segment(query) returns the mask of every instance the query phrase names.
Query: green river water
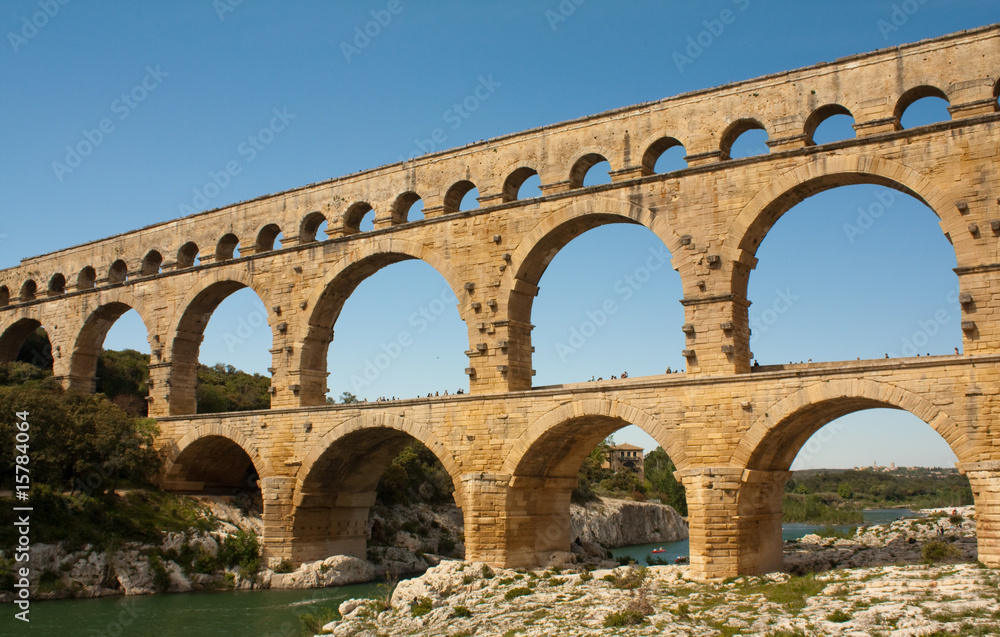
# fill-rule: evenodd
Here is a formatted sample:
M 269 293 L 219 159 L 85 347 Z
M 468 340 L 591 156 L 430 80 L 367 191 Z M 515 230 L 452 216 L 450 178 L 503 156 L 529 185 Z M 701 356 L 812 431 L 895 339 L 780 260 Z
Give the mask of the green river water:
M 375 596 L 377 583 L 301 591 L 275 590 L 188 593 L 90 599 L 35 601 L 31 603 L 29 624 L 14 619 L 15 605 L 0 605 L 0 637 L 27 636 L 50 637 L 300 637 L 307 634 L 299 617 L 305 614 L 320 614 L 326 609 L 336 609 L 345 599 Z M 658 557 L 672 563 L 677 555 L 687 555 L 687 540 L 679 542 L 631 546 L 612 550 L 614 555 L 631 557 L 643 564 L 654 548 L 665 549 Z M 869 524 L 885 522 L 912 514 L 908 509 L 865 511 L 865 522 Z M 800 537 L 821 527 L 804 524 L 785 524 L 783 530 L 784 540 Z

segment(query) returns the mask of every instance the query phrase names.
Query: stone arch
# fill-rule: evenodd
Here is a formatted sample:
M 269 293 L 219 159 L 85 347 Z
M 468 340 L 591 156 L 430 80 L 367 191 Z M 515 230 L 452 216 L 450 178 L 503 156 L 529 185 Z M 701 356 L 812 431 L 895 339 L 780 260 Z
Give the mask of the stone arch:
M 894 108 L 893 115 L 897 123 L 900 122 L 903 115 L 907 108 L 915 102 L 926 97 L 937 97 L 942 99 L 950 104 L 950 100 L 947 94 L 941 89 L 929 84 L 923 84 L 906 90 L 898 99 Z
M 138 313 L 147 331 L 147 340 L 153 350 L 153 337 L 150 326 L 155 324 L 154 319 L 140 301 L 123 289 L 117 289 L 100 296 L 99 305 L 88 314 L 74 330 L 73 344 L 69 365 L 69 387 L 86 392 L 94 392 L 96 385 L 96 372 L 98 359 L 103 350 L 103 344 L 110 329 L 124 314 L 133 309 Z
M 233 233 L 227 233 L 218 241 L 215 253 L 215 262 L 222 262 L 233 259 L 237 248 L 240 242 L 238 237 Z
M 282 232 L 278 224 L 272 223 L 268 223 L 258 232 L 255 247 L 255 253 L 259 253 L 271 251 L 276 249 L 275 244 L 277 238 Z
M 323 223 L 328 221 L 323 213 L 315 211 L 306 215 L 302 220 L 299 231 L 299 243 L 303 244 L 316 241 L 317 234 L 320 227 Z
M 416 202 L 421 200 L 422 198 L 419 194 L 413 191 L 407 191 L 397 196 L 391 207 L 391 224 L 405 224 L 408 220 L 408 214 L 410 209 Z
M 19 300 L 22 302 L 29 302 L 35 300 L 37 292 L 37 283 L 32 279 L 27 279 L 22 285 L 19 296 Z
M 4 285 L 0 287 L 0 307 L 8 306 L 10 302 L 10 294 L 8 286 Z
M 501 201 L 505 203 L 517 201 L 520 188 L 531 177 L 538 174 L 538 171 L 533 168 L 525 166 L 519 166 L 509 172 L 503 183 Z
M 55 273 L 50 279 L 48 285 L 48 294 L 51 296 L 57 296 L 65 293 L 66 280 L 64 275 L 61 273 Z
M 77 282 L 76 286 L 78 290 L 93 289 L 96 284 L 96 272 L 93 267 L 88 265 L 81 269 L 81 270 L 77 277 Z
M 732 464 L 752 470 L 787 471 L 795 456 L 811 435 L 833 420 L 850 413 L 869 408 L 891 408 L 905 410 L 920 418 L 945 439 L 961 462 L 972 462 L 977 460 L 974 441 L 968 438 L 968 433 L 945 412 L 928 399 L 893 384 L 862 379 L 846 379 L 820 382 L 804 388 L 763 409 L 763 415 L 759 416 L 742 437 L 732 456 Z
M 995 82 L 992 93 L 994 101 L 994 111 L 1000 111 L 1000 78 Z
M 455 487 L 455 502 L 462 507 L 464 499 L 459 491 L 461 467 L 450 450 L 434 436 L 431 426 L 388 413 L 363 413 L 335 427 L 312 445 L 303 460 L 297 475 L 291 515 L 291 555 L 294 562 L 317 560 L 337 553 L 364 557 L 366 546 L 365 532 L 370 508 L 376 497 L 376 487 L 389 462 L 413 439 L 423 443 L 442 462 Z
M 124 283 L 128 277 L 128 267 L 124 260 L 118 259 L 109 268 L 107 279 L 108 284 L 113 285 Z
M 19 312 L 17 317 L 13 317 L 4 325 L 0 325 L 0 363 L 7 363 L 15 361 L 24 342 L 34 331 L 43 326 L 42 317 L 33 313 L 29 315 Z
M 328 349 L 333 337 L 333 328 L 346 301 L 360 283 L 388 265 L 411 259 L 422 260 L 435 269 L 444 279 L 458 299 L 464 294 L 463 282 L 444 257 L 432 249 L 411 241 L 381 237 L 356 249 L 327 270 L 327 274 L 314 289 L 306 305 L 309 310 L 308 322 L 301 326 L 295 347 L 300 378 L 300 403 L 305 406 L 325 404 Z
M 461 209 L 461 205 L 464 198 L 468 193 L 477 188 L 475 184 L 471 181 L 466 179 L 454 183 L 447 191 L 444 198 L 444 207 L 443 214 L 457 212 Z
M 974 258 L 976 251 L 968 232 L 962 232 L 963 223 L 955 203 L 926 176 L 895 162 L 867 156 L 839 155 L 813 155 L 808 163 L 781 175 L 756 194 L 734 220 L 725 237 L 724 250 L 738 266 L 734 270 L 731 290 L 742 298 L 746 297 L 749 272 L 756 264 L 755 254 L 765 236 L 782 215 L 807 197 L 836 187 L 857 184 L 872 184 L 886 186 L 915 197 L 933 210 L 941 220 L 940 224 L 946 236 L 955 247 L 957 259 L 963 256 Z
M 609 153 L 603 151 L 589 150 L 579 156 L 572 162 L 568 178 L 570 188 L 578 188 L 582 187 L 586 176 L 591 168 L 602 162 L 606 162 L 611 163 L 607 156 Z M 614 170 L 613 164 L 610 170 Z
M 584 433 L 575 434 L 586 439 L 574 440 L 559 431 L 565 427 L 583 425 L 604 421 L 614 421 L 623 426 L 633 423 L 651 436 L 661 445 L 679 469 L 687 465 L 687 456 L 683 443 L 672 429 L 644 410 L 621 401 L 595 398 L 566 403 L 547 412 L 536 419 L 513 444 L 503 464 L 502 473 L 512 475 L 534 475 L 542 456 L 553 458 L 566 458 L 550 469 L 567 472 L 564 477 L 575 477 L 583 457 L 570 459 L 565 449 L 546 451 L 551 445 L 570 444 L 591 450 L 607 436 L 602 430 L 588 436 Z M 531 456 L 538 456 L 537 461 Z
M 846 115 L 853 118 L 853 115 L 849 109 L 838 103 L 831 103 L 819 107 L 812 112 L 807 118 L 804 125 L 804 132 L 806 139 L 806 144 L 812 146 L 816 145 L 813 137 L 818 127 L 825 121 L 831 117 L 837 115 Z
M 343 232 L 346 234 L 352 234 L 360 232 L 360 224 L 366 214 L 374 209 L 372 205 L 365 201 L 353 203 L 346 211 L 343 216 Z
M 748 131 L 753 130 L 764 130 L 770 139 L 772 133 L 756 116 L 746 116 L 738 119 L 731 123 L 723 132 L 720 138 L 720 143 L 721 159 L 726 160 L 730 159 L 731 150 L 734 143 L 738 138 Z
M 678 146 L 684 147 L 682 142 L 676 138 L 671 136 L 660 136 L 646 145 L 642 157 L 640 165 L 643 176 L 656 174 L 655 167 L 656 163 L 662 154 L 671 148 Z
M 245 269 L 237 267 L 214 268 L 192 284 L 186 296 L 177 304 L 174 314 L 169 323 L 166 342 L 169 348 L 169 415 L 192 414 L 196 412 L 196 388 L 199 350 L 205 329 L 213 313 L 222 302 L 233 293 L 246 287 L 254 291 L 267 310 L 267 322 L 272 328 L 272 339 L 276 337 L 273 326 L 275 322 L 270 309 L 274 304 L 269 302 L 270 294 L 264 285 L 259 282 Z
M 186 268 L 194 266 L 195 261 L 198 257 L 200 251 L 196 243 L 189 241 L 182 245 L 178 250 L 176 262 L 176 268 L 179 269 Z
M 199 491 L 222 487 L 239 487 L 251 464 L 261 479 L 271 475 L 272 471 L 253 439 L 238 429 L 220 422 L 200 423 L 169 447 L 161 474 L 161 486 L 167 490 L 186 491 Z
M 160 273 L 160 270 L 163 260 L 162 254 L 156 250 L 150 250 L 143 259 L 141 267 L 141 274 L 144 276 L 152 276 Z

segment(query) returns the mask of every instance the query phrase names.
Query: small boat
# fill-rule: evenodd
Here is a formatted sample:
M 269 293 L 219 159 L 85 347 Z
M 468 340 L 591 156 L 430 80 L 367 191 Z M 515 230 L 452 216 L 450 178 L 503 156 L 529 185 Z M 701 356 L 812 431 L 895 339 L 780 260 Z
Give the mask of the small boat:
M 658 549 L 653 549 L 651 552 L 654 554 L 665 553 L 666 551 L 665 549 L 661 548 L 656 548 Z
M 688 562 L 688 557 L 686 556 L 677 556 L 675 559 L 675 564 L 684 564 Z

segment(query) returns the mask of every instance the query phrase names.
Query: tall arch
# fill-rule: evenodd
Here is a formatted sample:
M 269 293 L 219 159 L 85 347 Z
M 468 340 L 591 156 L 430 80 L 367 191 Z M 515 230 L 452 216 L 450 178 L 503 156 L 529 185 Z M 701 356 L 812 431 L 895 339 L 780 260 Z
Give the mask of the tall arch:
M 667 224 L 664 214 L 657 216 L 647 209 L 632 203 L 606 197 L 590 197 L 582 201 L 573 201 L 546 213 L 542 220 L 524 236 L 511 256 L 510 266 L 504 271 L 497 297 L 506 300 L 509 316 L 509 363 L 508 379 L 512 390 L 529 389 L 531 384 L 531 314 L 540 279 L 558 252 L 571 241 L 589 230 L 608 224 L 625 223 L 645 226 L 662 240 L 670 254 L 678 254 L 682 241 Z
M 170 415 L 194 414 L 197 409 L 196 391 L 200 347 L 206 327 L 213 313 L 223 301 L 236 291 L 246 288 L 252 289 L 268 310 L 268 325 L 274 324 L 268 292 L 246 270 L 230 267 L 212 271 L 194 284 L 188 294 L 178 305 L 170 324 L 167 340 L 169 347 L 169 392 L 168 407 Z
M 725 248 L 735 264 L 731 286 L 732 292 L 742 298 L 746 298 L 749 273 L 756 264 L 755 254 L 767 233 L 782 215 L 809 196 L 840 186 L 858 184 L 871 184 L 889 187 L 912 196 L 924 203 L 941 218 L 941 227 L 949 241 L 954 245 L 959 266 L 963 266 L 962 256 L 973 257 L 976 252 L 968 232 L 962 232 L 962 219 L 954 202 L 927 177 L 902 165 L 883 159 L 857 155 L 816 155 L 805 165 L 781 175 L 758 193 L 746 205 L 731 225 L 725 237 Z
M 455 501 L 461 507 L 464 500 L 459 491 L 461 467 L 451 450 L 435 437 L 431 426 L 383 412 L 379 413 L 363 413 L 334 428 L 314 443 L 303 461 L 297 477 L 291 518 L 292 522 L 291 554 L 294 562 L 310 561 L 338 554 L 365 556 L 365 531 L 370 507 L 375 501 L 377 484 L 391 460 L 412 440 L 420 441 L 441 461 L 456 488 Z
M 445 258 L 431 249 L 413 242 L 386 238 L 380 238 L 354 250 L 329 269 L 325 278 L 316 286 L 307 303 L 310 312 L 308 322 L 296 339 L 297 368 L 300 403 L 305 406 L 325 404 L 328 348 L 333 338 L 333 330 L 345 302 L 363 281 L 385 267 L 405 260 L 418 259 L 426 262 L 441 275 L 458 299 L 464 294 L 462 281 Z
M 70 356 L 69 375 L 69 387 L 86 392 L 95 391 L 97 363 L 102 352 L 105 339 L 112 326 L 128 311 L 135 309 L 147 330 L 147 342 L 152 340 L 149 327 L 153 322 L 143 305 L 130 295 L 118 290 L 113 293 L 102 296 L 100 305 L 86 316 L 77 328 L 72 351 Z
M 22 317 L 8 324 L 0 333 L 0 363 L 7 363 L 15 361 L 22 346 L 27 338 L 36 330 L 43 326 L 39 317 Z

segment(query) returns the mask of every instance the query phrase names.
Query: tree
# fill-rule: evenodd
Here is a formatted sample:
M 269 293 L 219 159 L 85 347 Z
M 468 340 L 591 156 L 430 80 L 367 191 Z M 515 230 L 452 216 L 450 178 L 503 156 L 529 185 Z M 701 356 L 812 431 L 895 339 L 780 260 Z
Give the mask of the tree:
M 841 482 L 838 487 L 837 492 L 840 497 L 846 500 L 853 498 L 853 490 L 848 482 Z
M 341 395 L 341 404 L 355 404 L 361 402 L 355 394 L 345 391 Z
M 644 458 L 645 469 L 645 477 L 652 491 L 659 493 L 663 502 L 673 507 L 682 515 L 687 515 L 686 494 L 683 485 L 679 483 L 673 475 L 677 468 L 662 447 L 658 447 Z

